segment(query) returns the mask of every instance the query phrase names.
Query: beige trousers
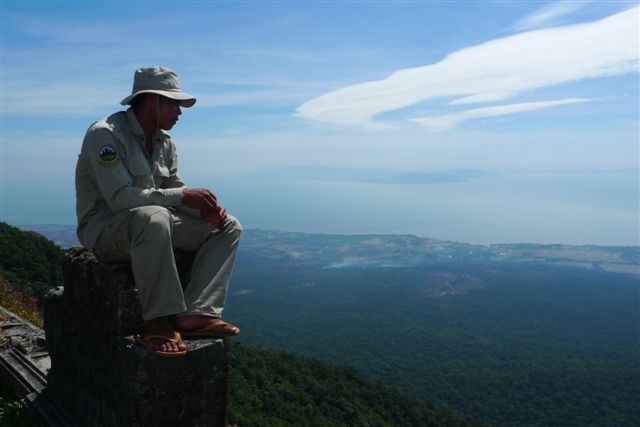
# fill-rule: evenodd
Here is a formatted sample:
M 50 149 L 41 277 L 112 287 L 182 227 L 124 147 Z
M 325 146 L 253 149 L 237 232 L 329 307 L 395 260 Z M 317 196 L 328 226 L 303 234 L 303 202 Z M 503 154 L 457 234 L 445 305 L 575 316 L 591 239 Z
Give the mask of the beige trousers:
M 233 217 L 229 215 L 224 230 L 218 230 L 202 219 L 159 206 L 143 206 L 115 214 L 107 229 L 102 232 L 93 249 L 98 259 L 107 262 L 118 262 L 130 260 L 140 302 L 142 307 L 144 320 L 171 315 L 199 314 L 220 317 L 222 313 L 242 230 L 240 223 Z M 198 250 L 193 264 L 190 281 L 183 292 L 174 260 L 173 247 L 185 250 Z

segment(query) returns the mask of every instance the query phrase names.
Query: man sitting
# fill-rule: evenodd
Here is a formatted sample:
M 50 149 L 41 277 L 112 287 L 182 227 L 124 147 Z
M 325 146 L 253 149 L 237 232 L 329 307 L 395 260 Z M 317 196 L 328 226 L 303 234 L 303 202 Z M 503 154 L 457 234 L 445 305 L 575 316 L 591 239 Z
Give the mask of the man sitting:
M 120 103 L 132 106 L 126 111 L 120 111 L 91 125 L 85 136 L 76 169 L 76 191 L 79 241 L 101 260 L 107 262 L 130 261 L 143 313 L 144 328 L 136 339 L 154 354 L 162 356 L 182 356 L 188 348 L 180 336 L 230 336 L 239 334 L 239 328 L 220 320 L 242 230 L 240 223 L 225 211 L 211 191 L 203 188 L 188 189 L 179 176 L 175 145 L 166 131 L 172 129 L 181 114 L 181 107 L 192 107 L 196 101 L 194 97 L 182 91 L 177 75 L 167 67 L 136 69 L 132 93 Z M 191 273 L 191 278 L 183 292 L 173 254 L 173 247 L 197 252 Z

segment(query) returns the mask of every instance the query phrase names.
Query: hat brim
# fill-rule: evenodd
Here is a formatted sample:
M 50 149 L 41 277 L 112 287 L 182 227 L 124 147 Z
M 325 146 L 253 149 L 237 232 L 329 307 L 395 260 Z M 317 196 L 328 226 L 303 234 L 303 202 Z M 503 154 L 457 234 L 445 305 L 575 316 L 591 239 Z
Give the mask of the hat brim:
M 179 105 L 182 107 L 188 108 L 192 106 L 196 103 L 196 98 L 184 92 L 180 91 L 174 91 L 152 90 L 142 90 L 132 94 L 121 101 L 121 105 L 129 105 L 133 99 L 138 95 L 145 93 L 153 93 L 161 95 L 166 97 L 172 99 L 179 101 Z

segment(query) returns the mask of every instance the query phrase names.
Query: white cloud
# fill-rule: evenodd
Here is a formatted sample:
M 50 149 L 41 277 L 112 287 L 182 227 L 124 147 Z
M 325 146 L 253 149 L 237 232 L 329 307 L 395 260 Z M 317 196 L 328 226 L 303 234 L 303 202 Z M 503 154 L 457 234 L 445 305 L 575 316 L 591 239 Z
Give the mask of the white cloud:
M 399 70 L 382 80 L 360 83 L 327 93 L 304 103 L 297 108 L 297 116 L 314 121 L 371 128 L 383 126 L 372 119 L 378 114 L 411 106 L 429 100 L 446 97 L 453 97 L 452 105 L 504 100 L 528 91 L 589 78 L 619 75 L 638 71 L 639 48 L 638 31 L 638 6 L 595 22 L 533 31 L 509 36 L 453 52 L 440 62 L 426 66 Z
M 546 5 L 516 22 L 513 26 L 514 31 L 522 31 L 540 27 L 551 24 L 557 24 L 559 19 L 581 8 L 590 2 L 587 1 L 558 1 Z
M 587 102 L 592 100 L 583 98 L 569 98 L 559 100 L 532 102 L 520 103 L 487 107 L 472 109 L 456 113 L 445 115 L 429 117 L 412 118 L 408 119 L 434 131 L 443 131 L 453 128 L 463 121 L 480 118 L 500 116 L 564 105 Z

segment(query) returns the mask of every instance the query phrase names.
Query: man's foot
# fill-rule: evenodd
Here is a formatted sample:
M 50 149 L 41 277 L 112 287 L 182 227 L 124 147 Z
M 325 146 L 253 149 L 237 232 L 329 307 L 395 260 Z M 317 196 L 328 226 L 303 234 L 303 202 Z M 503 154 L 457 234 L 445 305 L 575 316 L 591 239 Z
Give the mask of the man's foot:
M 184 355 L 188 348 L 178 333 L 176 336 L 176 332 L 169 322 L 167 317 L 159 317 L 145 322 L 142 332 L 139 337 L 138 342 L 140 342 L 154 354 L 164 355 L 168 353 L 174 353 L 177 355 Z
M 239 328 L 222 320 L 222 319 L 215 317 L 200 315 L 184 315 L 176 318 L 175 327 L 183 336 L 201 336 L 222 337 L 239 335 L 240 331 Z

